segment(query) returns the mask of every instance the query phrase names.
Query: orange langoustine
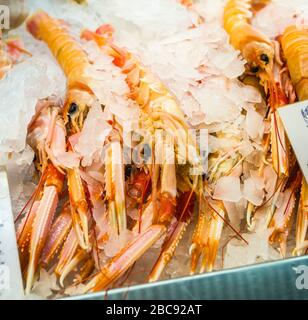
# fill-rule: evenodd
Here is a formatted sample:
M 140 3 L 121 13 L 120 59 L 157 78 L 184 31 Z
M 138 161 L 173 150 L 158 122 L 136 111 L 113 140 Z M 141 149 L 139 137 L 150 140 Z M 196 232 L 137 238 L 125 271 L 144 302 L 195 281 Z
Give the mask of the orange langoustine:
M 26 293 L 30 292 L 36 276 L 41 266 L 55 265 L 55 273 L 59 276 L 61 285 L 68 274 L 77 267 L 81 270 L 79 276 L 86 277 L 94 268 L 93 262 L 97 238 L 94 229 L 91 198 L 100 200 L 101 205 L 107 205 L 110 219 L 115 216 L 114 227 L 118 233 L 126 229 L 126 218 L 124 192 L 124 167 L 114 163 L 114 153 L 121 154 L 120 140 L 112 140 L 107 143 L 108 151 L 105 158 L 108 168 L 104 171 L 109 179 L 108 184 L 112 191 L 106 201 L 100 198 L 102 194 L 96 195 L 97 189 L 90 190 L 82 177 L 84 168 L 79 165 L 79 158 L 74 149 L 72 142 L 77 138 L 87 114 L 95 98 L 90 88 L 92 79 L 85 75 L 87 67 L 91 66 L 87 55 L 78 42 L 69 33 L 64 25 L 59 21 L 50 17 L 44 11 L 39 11 L 29 18 L 27 22 L 28 29 L 36 38 L 46 42 L 61 66 L 67 78 L 67 89 L 64 107 L 61 108 L 61 101 L 44 100 L 38 107 L 37 113 L 28 127 L 28 141 L 35 151 L 36 155 L 36 167 L 41 173 L 40 181 L 35 192 L 29 200 L 25 207 L 30 206 L 18 229 L 17 236 L 24 276 L 26 280 Z M 60 195 L 67 196 L 68 202 L 57 219 L 53 222 Z M 71 160 L 69 164 L 62 161 L 63 157 Z M 102 180 L 101 185 L 106 189 L 106 183 Z M 58 236 L 53 236 L 50 231 L 55 232 Z M 68 211 L 72 218 L 68 220 Z M 66 132 L 70 134 L 69 139 Z
M 246 61 L 249 68 L 246 73 L 254 73 L 260 81 L 267 95 L 269 108 L 268 119 L 271 125 L 270 134 L 264 136 L 264 161 L 271 164 L 279 177 L 274 194 L 270 197 L 267 212 L 268 227 L 272 230 L 269 239 L 272 242 L 279 244 L 282 256 L 286 255 L 286 243 L 293 216 L 297 192 L 300 186 L 301 179 L 303 179 L 299 213 L 298 213 L 296 238 L 298 253 L 303 252 L 304 241 L 307 230 L 307 222 L 306 213 L 307 200 L 306 183 L 302 177 L 291 150 L 281 121 L 276 110 L 281 106 L 296 101 L 295 90 L 299 100 L 308 99 L 307 80 L 307 70 L 306 63 L 308 55 L 307 26 L 288 26 L 283 35 L 278 37 L 278 41 L 272 40 L 252 26 L 250 23 L 254 13 L 258 11 L 260 7 L 266 6 L 270 1 L 228 0 L 224 9 L 224 26 L 230 37 L 230 43 L 241 52 Z M 248 202 L 247 211 L 247 221 L 249 229 L 253 227 L 252 217 L 258 209 Z M 280 208 L 277 202 L 279 197 L 283 197 L 284 201 Z M 263 174 L 264 164 L 259 169 L 259 175 Z M 286 61 L 285 66 L 281 59 L 281 51 Z M 266 156 L 270 152 L 271 157 Z
M 281 46 L 283 55 L 286 61 L 287 68 L 296 91 L 297 96 L 299 101 L 308 100 L 308 25 L 289 25 L 280 37 Z M 294 253 L 299 255 L 304 253 L 308 246 L 306 238 L 308 227 L 308 187 L 304 176 L 302 178 L 300 200 L 297 214 L 296 231 L 296 246 L 294 250 Z
M 26 229 L 26 242 L 20 241 L 20 254 L 27 274 L 31 274 L 31 279 L 27 275 L 26 292 L 30 292 L 35 275 L 41 266 L 46 267 L 53 265 L 62 286 L 66 277 L 77 267 L 77 281 L 83 281 L 95 270 L 99 270 L 87 284 L 86 291 L 96 291 L 112 284 L 148 249 L 162 236 L 166 237 L 162 253 L 150 276 L 150 280 L 156 280 L 170 260 L 178 243 L 191 219 L 193 195 L 196 191 L 202 168 L 195 142 L 188 132 L 188 126 L 176 100 L 159 80 L 155 78 L 135 60 L 122 55 L 117 46 L 108 46 L 109 54 L 115 55 L 115 63 L 119 65 L 124 62 L 132 62 L 131 68 L 124 69 L 129 64 L 122 64 L 123 72 L 127 74 L 127 82 L 131 90 L 130 96 L 138 103 L 141 113 L 139 124 L 141 128 L 152 132 L 155 128 L 161 129 L 170 139 L 176 139 L 178 145 L 182 146 L 181 151 L 174 148 L 171 140 L 168 148 L 161 142 L 154 147 L 155 156 L 162 160 L 157 165 L 151 157 L 139 170 L 135 168 L 131 174 L 132 183 L 128 185 L 131 202 L 140 209 L 140 219 L 131 228 L 135 235 L 120 252 L 101 267 L 97 252 L 99 251 L 92 212 L 96 202 L 102 208 L 106 207 L 108 213 L 107 220 L 103 209 L 100 218 L 121 234 L 128 228 L 126 221 L 126 210 L 124 190 L 124 166 L 119 167 L 115 160 L 119 160 L 123 154 L 121 138 L 112 137 L 106 141 L 105 157 L 102 170 L 96 173 L 104 179 L 98 183 L 88 176 L 82 166 L 67 167 L 59 162 L 52 147 L 61 147 L 61 152 L 75 153 L 72 142 L 82 129 L 88 111 L 91 107 L 91 103 L 80 104 L 79 96 L 96 100 L 91 88 L 93 80 L 86 75 L 86 69 L 92 65 L 79 42 L 72 37 L 62 23 L 40 11 L 29 18 L 27 25 L 30 32 L 38 39 L 46 42 L 67 76 L 67 92 L 64 107 L 60 112 L 55 105 L 47 105 L 38 116 L 42 121 L 33 121 L 29 135 L 37 152 L 37 168 L 41 168 L 43 178 L 48 165 L 53 165 L 57 173 L 67 177 L 68 193 L 69 202 L 63 207 L 62 212 L 53 223 L 54 211 L 57 203 L 45 214 L 40 215 L 46 220 L 43 236 L 36 224 L 36 192 L 34 196 L 32 215 L 24 220 L 23 229 Z M 34 245 L 26 247 L 29 236 L 34 239 L 43 237 L 43 241 L 39 240 L 40 250 L 33 250 Z M 178 151 L 179 163 L 169 163 L 169 156 Z M 29 252 L 35 258 L 27 270 L 27 257 L 22 257 Z M 41 124 L 45 124 L 52 131 L 40 133 Z M 183 173 L 189 172 L 191 168 L 197 171 L 184 179 Z M 140 189 L 138 183 L 150 192 L 135 193 Z M 48 233 L 47 226 L 54 230 L 57 236 Z M 103 242 L 110 236 L 108 232 L 100 238 Z M 137 77 L 137 83 L 132 82 L 134 73 Z M 144 140 L 144 145 L 151 145 L 151 141 Z M 70 133 L 70 137 L 66 138 L 65 128 Z M 120 135 L 121 130 L 116 129 L 116 136 Z M 54 134 L 55 129 L 60 132 Z M 176 166 L 180 165 L 181 171 Z M 35 236 L 38 231 L 40 236 Z

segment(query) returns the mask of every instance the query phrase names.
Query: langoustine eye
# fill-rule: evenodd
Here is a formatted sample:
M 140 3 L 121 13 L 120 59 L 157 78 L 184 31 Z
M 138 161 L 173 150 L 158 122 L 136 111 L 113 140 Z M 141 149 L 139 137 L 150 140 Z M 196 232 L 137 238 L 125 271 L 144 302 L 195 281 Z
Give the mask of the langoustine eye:
M 259 67 L 257 66 L 253 66 L 252 65 L 251 70 L 253 73 L 257 73 L 259 71 Z
M 78 110 L 78 106 L 77 104 L 73 102 L 72 104 L 71 102 L 69 109 L 68 114 L 71 116 L 75 114 Z
M 261 54 L 260 57 L 261 61 L 265 62 L 265 64 L 268 64 L 269 62 L 269 58 L 267 54 Z

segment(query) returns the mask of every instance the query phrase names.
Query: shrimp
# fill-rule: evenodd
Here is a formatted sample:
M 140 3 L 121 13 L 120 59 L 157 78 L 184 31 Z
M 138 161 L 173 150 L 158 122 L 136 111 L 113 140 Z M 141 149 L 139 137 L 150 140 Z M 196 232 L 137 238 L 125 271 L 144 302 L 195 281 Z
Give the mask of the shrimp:
M 86 74 L 91 65 L 87 54 L 83 49 L 79 42 L 70 34 L 65 26 L 60 21 L 49 16 L 44 11 L 39 11 L 29 18 L 27 25 L 29 32 L 36 38 L 45 42 L 48 46 L 62 68 L 67 78 L 67 89 L 63 111 L 63 116 L 69 132 L 71 135 L 77 133 L 81 130 L 89 109 L 97 100 L 91 88 L 96 81 Z M 111 140 L 105 160 L 106 164 L 106 173 L 107 201 L 109 205 L 110 220 L 113 227 L 119 233 L 126 229 L 126 213 L 125 208 L 124 185 L 123 163 L 120 164 L 120 168 L 115 162 L 115 158 L 121 153 L 122 147 L 119 140 L 109 139 Z M 79 167 L 66 169 L 71 202 L 71 207 L 74 227 L 78 236 L 78 240 L 82 248 L 86 249 L 90 249 L 89 238 L 88 207 L 84 189 L 80 174 Z
M 263 174 L 264 164 L 270 161 L 274 169 L 278 176 L 278 181 L 284 181 L 289 175 L 290 171 L 290 147 L 284 129 L 282 122 L 277 111 L 279 107 L 289 103 L 291 98 L 292 88 L 288 91 L 288 96 L 284 90 L 284 85 L 282 79 L 283 72 L 279 57 L 279 44 L 266 36 L 251 25 L 250 21 L 253 15 L 253 11 L 257 11 L 260 3 L 263 7 L 269 1 L 264 1 L 258 2 L 250 0 L 228 0 L 224 10 L 224 26 L 230 37 L 230 42 L 235 48 L 239 50 L 247 62 L 246 75 L 253 74 L 259 79 L 260 84 L 264 89 L 265 96 L 270 109 L 265 119 L 271 124 L 269 133 L 265 133 L 263 139 L 263 162 L 258 171 L 261 177 Z M 246 218 L 250 231 L 254 228 L 253 216 L 258 209 L 250 202 L 247 205 Z M 275 208 L 274 199 L 273 197 L 271 208 Z M 271 217 L 273 213 L 270 209 L 267 216 Z M 269 160 L 267 156 L 269 152 L 271 156 Z
M 269 93 L 269 103 L 271 111 L 269 115 L 271 122 L 271 131 L 272 157 L 273 167 L 279 176 L 283 175 L 288 176 L 289 172 L 288 147 L 282 123 L 276 110 L 279 106 L 287 104 L 288 102 L 282 89 L 276 81 L 274 76 L 275 54 L 275 46 L 267 36 L 256 29 L 249 23 L 252 16 L 252 0 L 228 0 L 224 10 L 224 27 L 230 37 L 230 42 L 235 49 L 239 50 L 246 61 L 249 68 L 248 72 L 255 74 L 260 80 L 261 85 L 264 87 L 266 95 Z
M 298 100 L 302 101 L 308 99 L 308 70 L 307 66 L 308 48 L 308 26 L 302 25 L 290 25 L 285 30 L 280 38 L 283 55 L 286 61 L 288 70 L 293 84 L 295 88 Z M 307 241 L 305 238 L 307 233 L 308 217 L 307 211 L 308 205 L 308 189 L 305 177 L 302 178 L 300 201 L 297 214 L 296 231 L 296 246 L 294 250 L 294 254 L 301 254 L 307 246 Z
M 269 228 L 273 228 L 269 240 L 274 243 L 279 242 L 281 255 L 284 257 L 286 253 L 286 243 L 291 224 L 294 211 L 297 190 L 301 187 L 300 200 L 300 204 L 298 208 L 296 226 L 296 246 L 292 254 L 301 254 L 306 247 L 305 239 L 307 232 L 307 187 L 306 182 L 299 169 L 293 154 L 289 163 L 294 163 L 289 179 L 283 178 L 279 182 L 280 184 L 274 198 L 277 198 L 279 193 L 283 200 L 281 205 L 277 208 L 275 206 L 276 199 L 272 203 L 269 216 L 270 220 L 269 224 Z M 290 25 L 278 39 L 280 41 L 281 47 L 277 44 L 277 50 L 276 55 L 280 56 L 282 52 L 282 60 L 280 63 L 282 70 L 283 83 L 282 87 L 284 91 L 289 97 L 293 96 L 293 91 L 295 91 L 296 95 L 299 100 L 307 99 L 307 78 L 305 65 L 308 40 L 308 30 L 307 26 L 298 26 Z M 296 98 L 291 97 L 294 101 Z
M 165 239 L 160 256 L 153 267 L 149 277 L 149 281 L 156 281 L 171 259 L 176 247 L 189 223 L 192 212 L 190 204 L 196 191 L 199 178 L 203 171 L 199 154 L 194 140 L 188 130 L 183 113 L 179 106 L 178 102 L 160 80 L 158 79 L 130 53 L 114 45 L 110 37 L 106 36 L 105 27 L 100 27 L 95 33 L 85 29 L 81 36 L 87 40 L 94 40 L 103 51 L 114 58 L 114 63 L 122 68 L 123 72 L 127 77 L 127 82 L 130 88 L 130 96 L 139 106 L 141 112 L 139 126 L 148 134 L 143 136 L 143 146 L 150 146 L 151 150 L 149 159 L 144 164 L 151 180 L 151 200 L 144 207 L 141 218 L 142 222 L 152 220 L 148 228 L 136 227 L 140 231 L 135 239 L 126 248 L 123 252 L 113 259 L 109 267 L 103 268 L 90 282 L 87 290 L 94 291 L 104 288 L 112 282 L 105 282 L 120 277 L 119 270 L 113 270 L 114 276 L 109 273 L 107 278 L 108 270 L 116 261 L 120 261 L 132 247 L 136 247 L 137 252 L 145 252 L 157 239 L 157 233 L 153 232 L 153 228 L 160 230 L 159 238 L 164 234 Z M 140 175 L 133 186 L 137 188 L 139 183 L 143 183 L 146 179 Z M 164 135 L 165 140 L 159 137 L 153 141 L 149 138 L 158 134 Z M 133 255 L 127 268 L 134 263 L 137 256 Z M 184 173 L 177 175 L 176 164 L 183 168 L 179 171 Z M 183 180 L 183 187 L 177 182 Z M 175 147 L 174 141 L 181 147 Z M 177 193 L 184 194 L 178 198 Z M 145 237 L 152 234 L 152 238 Z M 182 177 L 187 173 L 187 178 Z M 189 168 L 193 169 L 191 174 Z M 174 225 L 173 220 L 177 221 Z

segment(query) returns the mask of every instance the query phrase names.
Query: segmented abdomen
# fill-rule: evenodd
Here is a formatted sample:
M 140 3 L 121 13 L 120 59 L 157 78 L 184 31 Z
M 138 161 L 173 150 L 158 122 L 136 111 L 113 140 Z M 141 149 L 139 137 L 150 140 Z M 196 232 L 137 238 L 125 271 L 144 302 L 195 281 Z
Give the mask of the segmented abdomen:
M 80 44 L 66 31 L 63 25 L 59 20 L 51 18 L 48 14 L 42 11 L 39 11 L 30 18 L 27 23 L 27 29 L 34 37 L 45 42 L 61 66 L 67 78 L 69 87 L 73 87 L 80 83 L 86 85 L 85 69 L 90 65 L 87 54 L 82 48 Z
M 230 36 L 230 42 L 233 47 L 238 50 L 243 51 L 244 47 L 252 41 L 264 42 L 265 43 L 270 44 L 270 40 L 264 35 L 253 27 L 251 26 L 250 21 L 252 15 L 251 0 L 228 0 L 224 9 L 224 13 L 223 17 L 224 27 L 227 32 Z
M 283 34 L 281 38 L 281 43 L 283 52 L 288 66 L 292 81 L 295 86 L 298 97 L 299 100 L 303 100 L 308 99 L 308 26 L 300 25 L 292 25 L 287 27 Z
M 249 20 L 252 16 L 251 7 L 251 0 L 228 0 L 224 10 L 224 27 L 227 32 L 231 35 L 238 26 L 248 24 Z

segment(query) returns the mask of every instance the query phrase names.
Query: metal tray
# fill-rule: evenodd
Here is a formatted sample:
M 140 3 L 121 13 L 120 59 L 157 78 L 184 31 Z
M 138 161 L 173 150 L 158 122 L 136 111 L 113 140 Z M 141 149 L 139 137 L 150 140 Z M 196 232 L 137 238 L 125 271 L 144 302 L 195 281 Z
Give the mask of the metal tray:
M 151 299 L 156 300 L 181 300 L 185 299 L 194 300 L 206 299 L 204 300 L 235 299 L 245 299 L 249 300 L 262 299 L 268 300 L 273 299 L 281 299 L 288 300 L 301 299 L 308 300 L 308 256 L 293 258 L 232 269 L 219 271 L 205 274 L 180 278 L 148 284 L 139 285 L 111 290 L 107 292 L 101 292 L 63 299 L 66 300 L 110 300 L 125 299 L 129 300 L 142 299 L 147 300 Z M 307 288 L 297 289 L 298 282 Z

